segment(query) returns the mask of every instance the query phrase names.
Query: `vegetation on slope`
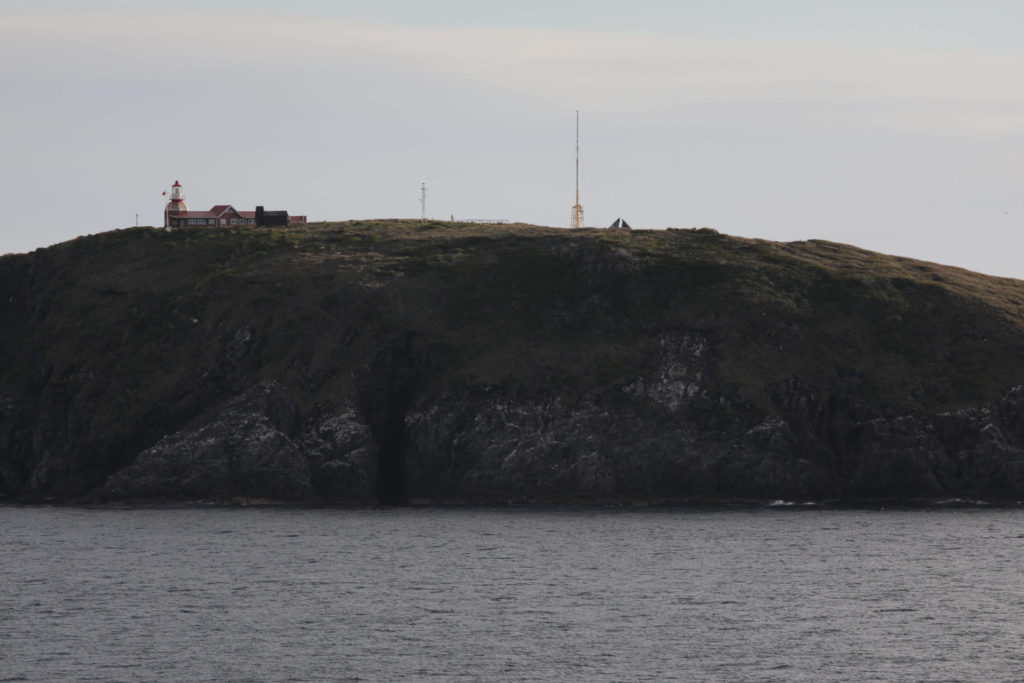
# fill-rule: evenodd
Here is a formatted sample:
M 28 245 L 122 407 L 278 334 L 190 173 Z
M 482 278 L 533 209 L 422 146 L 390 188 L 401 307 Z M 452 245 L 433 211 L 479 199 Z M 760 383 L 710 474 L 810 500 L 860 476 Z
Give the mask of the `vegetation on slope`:
M 311 383 L 310 391 L 349 379 L 303 377 L 299 366 L 344 368 L 348 348 L 377 343 L 372 333 L 397 328 L 422 334 L 441 346 L 458 345 L 460 358 L 446 358 L 441 380 L 540 383 L 561 379 L 584 391 L 595 384 L 628 380 L 651 351 L 642 341 L 652 328 L 704 329 L 718 335 L 728 378 L 739 386 L 765 386 L 796 374 L 813 381 L 844 373 L 862 381 L 876 401 L 932 409 L 954 406 L 991 396 L 1008 377 L 1020 377 L 1019 333 L 1024 322 L 1024 283 L 818 241 L 785 244 L 728 237 L 709 230 L 611 231 L 399 221 L 360 221 L 273 229 L 199 228 L 167 232 L 150 228 L 132 228 L 79 239 L 37 252 L 0 258 L 10 292 L 0 309 L 11 333 L 3 337 L 8 376 L 21 374 L 26 364 L 45 360 L 57 377 L 91 371 L 109 376 L 120 400 L 130 404 L 133 394 L 213 362 L 209 340 L 248 326 L 262 335 L 262 371 Z M 13 273 L 30 271 L 33 283 L 26 288 Z M 143 378 L 159 383 L 144 389 L 131 385 Z
M 1024 378 L 1024 283 L 821 241 L 782 243 L 728 237 L 711 230 L 564 230 L 522 225 L 489 225 L 382 220 L 264 228 L 125 229 L 78 239 L 33 253 L 0 257 L 1 399 L 54 415 L 46 424 L 90 445 L 102 472 L 123 465 L 173 424 L 182 424 L 224 397 L 260 379 L 281 382 L 307 413 L 355 394 L 383 349 L 413 344 L 419 362 L 429 367 L 422 392 L 498 386 L 510 392 L 573 399 L 624 386 L 657 369 L 659 332 L 699 330 L 713 341 L 717 383 L 760 415 L 778 414 L 778 388 L 792 382 L 829 392 L 838 386 L 874 411 L 936 411 L 983 404 Z M 8 439 L 29 439 L 27 428 L 12 431 Z M 29 400 L 44 393 L 50 398 L 37 405 Z

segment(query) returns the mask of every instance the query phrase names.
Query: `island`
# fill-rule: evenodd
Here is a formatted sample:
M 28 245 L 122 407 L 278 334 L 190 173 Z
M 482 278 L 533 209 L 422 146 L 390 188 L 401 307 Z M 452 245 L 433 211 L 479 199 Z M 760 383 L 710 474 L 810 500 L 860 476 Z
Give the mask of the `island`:
M 0 501 L 68 503 L 271 502 L 351 505 L 452 504 L 649 504 L 978 500 L 1010 504 L 1024 498 L 1024 283 L 819 240 L 784 243 L 727 236 L 710 229 L 578 229 L 406 220 L 370 220 L 257 227 L 247 225 L 117 229 L 0 260 Z

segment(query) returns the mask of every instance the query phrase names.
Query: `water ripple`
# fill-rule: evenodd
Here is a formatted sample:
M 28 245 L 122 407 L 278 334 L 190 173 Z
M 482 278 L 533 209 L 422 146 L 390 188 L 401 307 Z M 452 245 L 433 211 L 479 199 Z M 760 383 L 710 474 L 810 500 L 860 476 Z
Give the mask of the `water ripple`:
M 1016 680 L 1023 665 L 1021 609 L 1024 599 L 1021 511 L 949 505 L 939 510 L 866 511 L 814 508 L 705 511 L 675 510 L 451 509 L 330 510 L 245 508 L 81 509 L 0 507 L 0 630 L 1 681 L 96 680 L 290 681 L 295 680 L 861 681 L 866 680 Z

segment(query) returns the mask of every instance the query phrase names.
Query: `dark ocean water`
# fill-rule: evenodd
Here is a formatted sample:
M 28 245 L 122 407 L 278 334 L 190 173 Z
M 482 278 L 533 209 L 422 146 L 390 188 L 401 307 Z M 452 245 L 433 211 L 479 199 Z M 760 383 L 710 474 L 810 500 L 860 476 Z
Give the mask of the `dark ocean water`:
M 349 509 L 201 508 L 82 509 L 0 507 L 0 680 L 193 681 L 306 680 L 577 681 L 1024 681 L 1024 511 L 1018 509 L 862 510 Z

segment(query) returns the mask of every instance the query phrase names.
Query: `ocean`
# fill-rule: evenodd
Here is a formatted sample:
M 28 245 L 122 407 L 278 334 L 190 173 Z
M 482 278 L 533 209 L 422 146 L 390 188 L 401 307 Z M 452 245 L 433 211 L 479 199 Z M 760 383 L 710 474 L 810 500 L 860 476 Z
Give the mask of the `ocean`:
M 493 508 L 391 508 L 183 507 L 85 508 L 0 506 L 0 681 L 1024 681 L 1024 510 L 1015 508 L 841 509 L 807 506 L 731 509 Z

